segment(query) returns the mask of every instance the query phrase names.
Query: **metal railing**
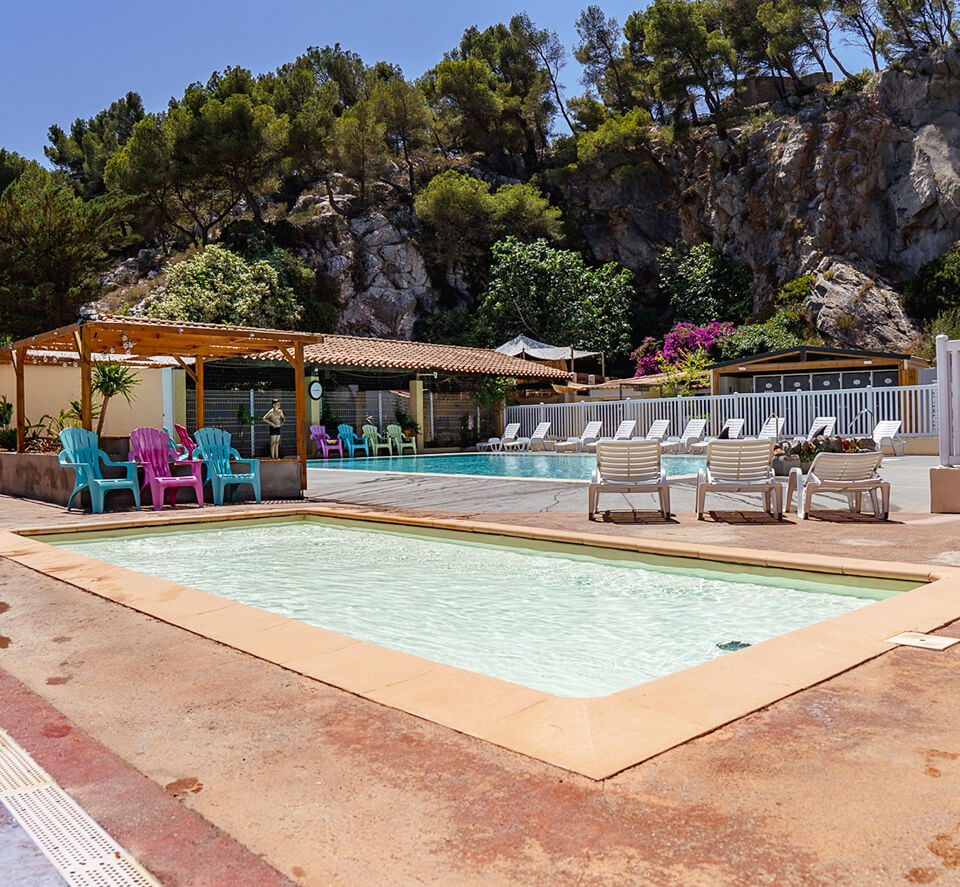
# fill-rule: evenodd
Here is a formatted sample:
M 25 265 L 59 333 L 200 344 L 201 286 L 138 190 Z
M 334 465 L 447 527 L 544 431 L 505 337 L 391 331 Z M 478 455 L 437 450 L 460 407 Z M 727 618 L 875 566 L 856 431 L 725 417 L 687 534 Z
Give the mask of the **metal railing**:
M 621 420 L 637 420 L 637 434 L 643 435 L 655 419 L 669 419 L 671 434 L 678 435 L 688 420 L 695 418 L 707 419 L 707 434 L 717 434 L 727 418 L 745 419 L 744 435 L 757 435 L 767 417 L 774 415 L 785 418 L 784 436 L 806 435 L 817 415 L 837 417 L 837 433 L 844 436 L 869 437 L 877 421 L 899 419 L 902 423 L 901 434 L 906 437 L 937 436 L 939 432 L 937 384 L 926 385 L 820 391 L 722 395 L 510 406 L 505 409 L 505 422 L 521 422 L 521 435 L 529 435 L 540 421 L 551 422 L 550 436 L 562 438 L 578 436 L 589 421 L 603 421 L 602 434 L 612 435 Z M 960 414 L 957 410 L 957 442 L 960 446 Z M 960 394 L 960 363 L 958 359 L 958 391 Z

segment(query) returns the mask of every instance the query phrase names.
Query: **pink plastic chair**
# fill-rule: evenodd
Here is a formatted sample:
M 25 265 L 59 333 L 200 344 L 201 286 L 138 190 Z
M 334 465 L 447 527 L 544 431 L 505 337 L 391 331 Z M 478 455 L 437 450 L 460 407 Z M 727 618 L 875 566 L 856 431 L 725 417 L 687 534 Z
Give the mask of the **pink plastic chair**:
M 161 510 L 164 503 L 164 497 L 167 490 L 171 492 L 169 504 L 174 506 L 177 488 L 184 487 L 192 487 L 196 494 L 198 505 L 203 507 L 203 489 L 201 472 L 202 462 L 188 459 L 175 460 L 173 464 L 190 466 L 192 473 L 185 475 L 173 475 L 171 467 L 172 452 L 168 435 L 161 431 L 151 428 L 140 428 L 133 431 L 130 436 L 130 456 L 144 468 L 145 479 L 142 487 L 150 486 L 154 510 Z
M 338 438 L 329 438 L 324 425 L 310 425 L 310 435 L 311 439 L 315 444 L 318 452 L 322 452 L 324 460 L 329 458 L 330 451 L 339 453 L 340 458 L 343 458 L 343 442 Z
M 192 459 L 194 450 L 197 448 L 197 444 L 192 440 L 186 428 L 180 424 L 175 424 L 174 428 L 178 436 L 180 443 L 185 451 L 185 457 L 188 461 Z

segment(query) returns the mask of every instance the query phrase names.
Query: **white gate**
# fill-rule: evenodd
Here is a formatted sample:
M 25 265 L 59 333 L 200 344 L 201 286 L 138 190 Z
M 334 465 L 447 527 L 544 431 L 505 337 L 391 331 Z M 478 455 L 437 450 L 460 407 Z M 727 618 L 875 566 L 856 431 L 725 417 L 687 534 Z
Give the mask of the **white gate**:
M 937 384 L 940 404 L 939 451 L 941 465 L 948 466 L 960 464 L 960 340 L 949 340 L 946 335 L 938 335 L 936 339 Z

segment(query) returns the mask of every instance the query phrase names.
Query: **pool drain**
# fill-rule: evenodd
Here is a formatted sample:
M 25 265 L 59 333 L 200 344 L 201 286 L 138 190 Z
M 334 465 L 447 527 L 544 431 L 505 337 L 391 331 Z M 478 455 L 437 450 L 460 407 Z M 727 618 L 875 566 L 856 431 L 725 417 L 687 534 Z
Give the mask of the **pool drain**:
M 942 651 L 960 642 L 960 638 L 936 635 L 914 631 L 906 631 L 884 639 L 888 643 Z
M 121 847 L 4 731 L 0 729 L 0 801 L 34 841 L 71 887 L 159 887 L 159 883 L 128 853 Z

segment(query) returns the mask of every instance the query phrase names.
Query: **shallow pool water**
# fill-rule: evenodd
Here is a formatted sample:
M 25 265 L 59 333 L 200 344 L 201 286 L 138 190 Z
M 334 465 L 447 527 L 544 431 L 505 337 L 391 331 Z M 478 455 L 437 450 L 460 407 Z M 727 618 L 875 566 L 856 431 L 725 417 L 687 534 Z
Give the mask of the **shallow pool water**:
M 344 468 L 354 470 L 449 474 L 508 477 L 588 480 L 596 464 L 596 454 L 508 453 L 468 453 L 464 454 L 379 457 L 333 458 L 326 460 L 310 460 L 307 465 L 312 468 Z M 704 465 L 704 458 L 695 456 L 663 456 L 662 464 L 668 477 L 693 474 Z
M 580 555 L 574 548 L 542 551 L 467 539 L 437 538 L 393 528 L 381 530 L 356 525 L 302 521 L 252 526 L 78 538 L 54 537 L 60 547 L 305 621 L 364 640 L 559 695 L 602 696 L 707 660 L 743 644 L 753 644 L 856 608 L 893 592 L 783 578 L 760 573 L 724 573 L 696 560 L 682 567 Z

